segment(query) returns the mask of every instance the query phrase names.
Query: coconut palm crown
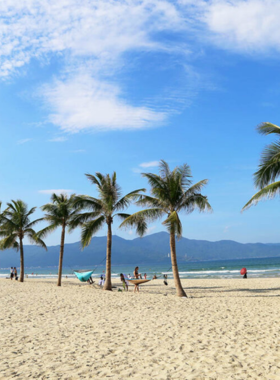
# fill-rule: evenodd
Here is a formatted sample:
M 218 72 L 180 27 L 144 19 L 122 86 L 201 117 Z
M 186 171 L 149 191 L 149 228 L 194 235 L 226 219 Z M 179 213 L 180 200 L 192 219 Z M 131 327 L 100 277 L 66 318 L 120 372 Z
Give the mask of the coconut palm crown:
M 107 225 L 107 238 L 106 261 L 106 277 L 104 286 L 104 290 L 112 290 L 111 275 L 111 262 L 112 240 L 112 224 L 115 217 L 121 218 L 123 220 L 127 218 L 129 214 L 119 212 L 128 208 L 132 201 L 137 200 L 140 196 L 139 192 L 146 190 L 142 189 L 135 190 L 123 196 L 121 194 L 121 189 L 117 183 L 116 171 L 111 176 L 108 174 L 104 175 L 98 172 L 95 175 L 87 174 L 86 175 L 90 182 L 98 188 L 99 198 L 92 197 L 87 195 L 83 195 L 77 196 L 75 201 L 76 207 L 82 208 L 88 210 L 88 211 L 76 217 L 76 225 L 82 225 L 81 242 L 83 248 L 89 245 L 93 236 L 105 225 Z
M 153 221 L 163 217 L 166 217 L 162 224 L 165 225 L 170 235 L 170 245 L 171 259 L 174 279 L 177 292 L 177 295 L 186 297 L 186 294 L 182 287 L 177 264 L 176 251 L 176 246 L 175 237 L 180 238 L 182 235 L 182 225 L 178 214 L 183 211 L 188 214 L 192 212 L 196 209 L 200 211 L 211 211 L 212 209 L 206 196 L 202 195 L 201 191 L 208 181 L 207 179 L 201 181 L 195 184 L 192 184 L 191 168 L 186 164 L 176 168 L 172 171 L 164 160 L 161 160 L 159 166 L 159 174 L 147 173 L 141 175 L 146 178 L 151 187 L 151 196 L 145 195 L 141 195 L 136 203 L 139 206 L 148 208 L 133 214 L 124 220 L 120 227 L 127 227 L 136 226 L 138 235 L 143 236 L 147 229 L 149 221 Z
M 73 223 L 79 212 L 80 208 L 74 207 L 75 193 L 70 196 L 66 194 L 52 194 L 51 199 L 51 203 L 44 204 L 41 208 L 45 213 L 43 220 L 47 221 L 50 224 L 36 234 L 40 238 L 45 237 L 49 234 L 56 230 L 57 228 L 61 227 L 61 235 L 60 254 L 59 258 L 58 279 L 57 285 L 61 286 L 62 271 L 63 265 L 64 246 L 65 240 L 65 235 L 67 227 L 69 232 L 74 228 Z
M 13 200 L 9 203 L 7 203 L 7 207 L 1 215 L 0 236 L 3 238 L 0 242 L 0 249 L 2 250 L 6 249 L 13 248 L 20 251 L 20 277 L 19 281 L 22 282 L 24 281 L 24 253 L 23 240 L 26 236 L 30 242 L 40 246 L 48 250 L 45 244 L 41 238 L 37 237 L 36 233 L 33 228 L 35 225 L 43 220 L 43 218 L 38 219 L 31 221 L 30 216 L 35 212 L 36 208 L 35 206 L 29 210 L 27 204 L 20 200 Z
M 278 136 L 278 141 L 277 141 L 266 146 L 262 153 L 260 161 L 259 168 L 254 174 L 254 180 L 256 188 L 260 189 L 245 205 L 242 210 L 242 211 L 252 206 L 257 204 L 260 200 L 272 198 L 276 196 L 280 191 L 280 181 L 275 182 L 276 178 L 280 176 L 280 136 Z M 259 125 L 257 129 L 260 134 L 267 135 L 273 134 L 280 135 L 280 127 L 268 122 L 266 122 Z

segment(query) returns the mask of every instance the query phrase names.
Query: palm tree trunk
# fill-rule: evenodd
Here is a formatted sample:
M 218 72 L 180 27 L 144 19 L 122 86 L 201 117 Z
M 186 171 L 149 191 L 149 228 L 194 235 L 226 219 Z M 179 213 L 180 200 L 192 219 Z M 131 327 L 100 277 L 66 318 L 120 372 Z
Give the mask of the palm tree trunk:
M 20 236 L 20 280 L 18 281 L 23 282 L 24 282 L 24 253 L 22 239 Z
M 178 265 L 177 267 L 176 249 L 175 234 L 174 232 L 170 232 L 170 245 L 171 259 L 173 274 L 175 285 L 177 293 L 177 296 L 182 297 L 187 297 L 187 296 L 181 284 L 181 281 L 179 276 Z
M 112 243 L 112 239 L 111 222 L 108 222 L 107 242 L 106 263 L 106 277 L 104 286 L 104 290 L 112 290 L 111 275 L 111 253 Z
M 65 224 L 63 224 L 62 227 L 61 239 L 60 250 L 59 264 L 58 275 L 58 279 L 57 286 L 61 286 L 62 271 L 63 263 L 64 246 L 65 236 Z

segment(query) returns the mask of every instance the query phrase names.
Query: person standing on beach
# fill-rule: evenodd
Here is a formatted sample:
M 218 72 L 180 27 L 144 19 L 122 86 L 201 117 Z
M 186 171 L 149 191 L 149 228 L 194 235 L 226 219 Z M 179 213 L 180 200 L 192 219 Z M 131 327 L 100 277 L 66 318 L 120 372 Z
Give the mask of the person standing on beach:
M 137 279 L 141 278 L 141 274 L 138 273 L 139 269 L 138 265 L 137 267 L 135 267 L 134 273 L 134 277 Z M 135 284 L 134 291 L 135 293 L 136 291 L 139 292 L 139 285 L 137 284 Z
M 12 266 L 10 269 L 10 278 L 12 281 L 14 274 L 14 270 Z
M 14 268 L 14 274 L 15 280 L 18 280 L 17 268 L 15 266 Z

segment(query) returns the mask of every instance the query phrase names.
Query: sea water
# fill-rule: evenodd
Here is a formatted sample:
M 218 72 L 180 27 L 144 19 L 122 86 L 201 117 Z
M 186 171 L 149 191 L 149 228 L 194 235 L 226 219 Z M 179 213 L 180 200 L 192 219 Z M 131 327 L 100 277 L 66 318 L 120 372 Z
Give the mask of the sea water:
M 241 278 L 240 272 L 241 268 L 246 267 L 248 272 L 248 278 L 255 278 L 276 277 L 280 277 L 280 258 L 247 259 L 210 261 L 196 262 L 187 262 L 178 264 L 180 276 L 182 278 Z M 163 278 L 163 274 L 167 274 L 169 279 L 173 277 L 171 263 L 167 263 L 161 264 L 143 264 L 135 263 L 135 266 L 131 265 L 120 265 L 112 264 L 112 277 L 119 277 L 120 273 L 133 275 L 134 268 L 137 264 L 139 267 L 139 273 L 143 274 L 146 273 L 148 278 L 152 278 L 155 274 L 159 278 Z M 42 268 L 40 267 L 25 267 L 25 273 L 30 278 L 57 278 L 58 267 L 53 267 Z M 93 277 L 99 277 L 105 270 L 105 265 L 93 265 L 89 267 L 70 267 L 64 266 L 62 275 L 71 278 L 75 277 L 72 271 L 80 269 L 89 270 L 94 270 Z M 9 268 L 0 268 L 0 277 L 4 278 L 9 276 Z

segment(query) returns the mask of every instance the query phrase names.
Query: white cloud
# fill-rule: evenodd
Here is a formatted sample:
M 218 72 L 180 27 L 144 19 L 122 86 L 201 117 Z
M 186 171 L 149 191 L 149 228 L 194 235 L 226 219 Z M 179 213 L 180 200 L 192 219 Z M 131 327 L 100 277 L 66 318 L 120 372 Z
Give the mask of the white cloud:
M 25 139 L 19 140 L 18 139 L 17 144 L 20 145 L 24 144 L 32 140 L 31 138 L 27 138 Z
M 106 0 L 102 1 L 96 0 L 82 2 L 78 0 L 46 0 L 42 2 L 38 0 L 11 0 L 0 3 L 0 77 L 5 78 L 20 70 L 34 58 L 48 64 L 48 59 L 54 55 L 61 56 L 64 67 L 62 75 L 51 84 L 45 85 L 41 91 L 46 107 L 51 113 L 49 121 L 65 132 L 75 133 L 84 130 L 117 130 L 146 128 L 166 120 L 167 114 L 154 108 L 149 99 L 149 106 L 142 105 L 136 106 L 129 103 L 122 92 L 114 74 L 124 66 L 124 53 L 135 51 L 161 51 L 188 54 L 186 45 L 183 50 L 166 39 L 162 42 L 158 36 L 163 31 L 173 33 L 185 29 L 185 22 L 176 5 L 167 0 L 128 0 L 122 1 Z
M 211 41 L 223 48 L 248 53 L 263 53 L 272 50 L 280 50 L 280 32 L 279 28 L 280 8 L 280 2 L 277 0 L 214 0 L 210 1 L 198 1 L 195 7 L 197 12 L 196 17 L 206 25 L 208 37 Z
M 138 165 L 143 168 L 156 167 L 159 165 L 159 161 L 151 161 L 149 162 L 145 162 Z
M 69 52 L 71 57 L 94 57 L 104 62 L 109 61 L 126 51 L 138 49 L 144 50 L 157 49 L 167 49 L 167 46 L 163 46 L 153 38 L 152 34 L 165 30 L 178 30 L 183 27 L 184 22 L 175 5 L 166 0 L 160 0 L 156 2 L 152 0 L 130 0 L 122 1 L 106 0 L 102 1 L 96 0 L 82 2 L 78 0 L 47 0 L 43 2 L 38 0 L 10 0 L 0 3 L 0 63 L 0 75 L 6 76 L 29 62 L 31 58 L 43 58 L 51 54 L 67 53 L 69 59 Z
M 47 194 L 51 195 L 55 193 L 56 194 L 66 194 L 73 193 L 73 190 L 67 189 L 51 189 L 47 190 L 39 190 L 39 193 L 43 194 Z
M 57 80 L 50 85 L 45 85 L 41 92 L 41 95 L 52 111 L 48 119 L 63 131 L 71 133 L 76 133 L 80 131 L 93 130 L 109 130 L 138 129 L 152 125 L 164 121 L 166 114 L 163 112 L 157 112 L 147 107 L 134 107 L 128 104 L 125 100 L 121 98 L 120 90 L 117 86 L 95 80 L 87 72 L 64 80 Z

